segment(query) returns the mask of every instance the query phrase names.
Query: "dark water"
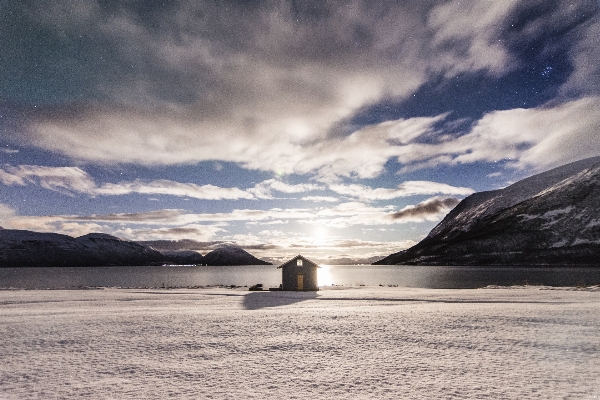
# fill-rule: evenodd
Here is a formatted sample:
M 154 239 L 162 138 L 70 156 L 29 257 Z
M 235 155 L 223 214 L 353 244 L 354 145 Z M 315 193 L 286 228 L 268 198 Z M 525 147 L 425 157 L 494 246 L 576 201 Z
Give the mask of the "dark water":
M 147 287 L 187 287 L 217 285 L 249 286 L 260 282 L 266 287 L 277 287 L 281 282 L 281 271 L 274 266 L 238 266 L 220 267 L 198 266 L 139 266 L 132 267 L 33 268 L 0 268 L 0 288 L 16 288 L 39 289 L 49 288 L 110 287 L 138 288 Z M 319 286 L 332 285 L 356 286 L 397 285 L 403 287 L 442 288 L 473 288 L 495 285 L 507 286 L 514 285 L 585 286 L 600 284 L 600 268 L 555 268 L 493 267 L 393 266 L 344 265 L 340 266 L 323 266 L 319 271 Z

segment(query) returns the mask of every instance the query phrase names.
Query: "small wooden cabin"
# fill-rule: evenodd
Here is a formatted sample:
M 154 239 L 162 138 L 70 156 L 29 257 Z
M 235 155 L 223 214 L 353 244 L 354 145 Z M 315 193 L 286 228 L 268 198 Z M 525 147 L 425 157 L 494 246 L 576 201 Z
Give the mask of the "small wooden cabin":
M 318 291 L 317 269 L 321 267 L 301 255 L 298 255 L 289 261 L 279 266 L 282 270 L 282 290 L 287 291 Z

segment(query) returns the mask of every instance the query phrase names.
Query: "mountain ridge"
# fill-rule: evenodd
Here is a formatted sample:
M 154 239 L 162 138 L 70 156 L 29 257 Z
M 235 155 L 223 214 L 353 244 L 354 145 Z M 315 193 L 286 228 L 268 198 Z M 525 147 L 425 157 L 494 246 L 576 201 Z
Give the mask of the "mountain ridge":
M 373 264 L 384 265 L 396 264 L 451 265 L 598 265 L 600 252 L 600 219 L 598 215 L 600 208 L 600 157 L 594 157 L 569 164 L 526 178 L 503 189 L 473 194 L 462 201 L 418 244 L 408 249 L 388 256 Z
M 15 267 L 64 267 L 157 265 L 165 263 L 190 264 L 199 264 L 220 266 L 229 265 L 270 265 L 270 263 L 260 260 L 239 247 L 227 246 L 230 250 L 222 250 L 218 249 L 209 253 L 204 257 L 199 253 L 192 251 L 169 251 L 161 252 L 148 246 L 102 233 L 92 233 L 75 238 L 64 234 L 37 232 L 24 230 L 0 229 L 0 268 Z
M 22 230 L 1 229 L 0 234 L 0 267 L 27 267 L 46 266 L 50 267 L 61 266 L 65 267 L 82 266 L 145 265 L 159 262 L 163 259 L 159 252 L 131 241 L 126 241 L 110 235 L 94 233 L 74 238 L 70 236 L 56 233 L 45 233 Z
M 217 266 L 236 265 L 272 265 L 272 263 L 261 260 L 255 257 L 240 247 L 228 245 L 230 246 L 222 246 L 206 254 L 203 258 L 203 262 L 209 265 Z

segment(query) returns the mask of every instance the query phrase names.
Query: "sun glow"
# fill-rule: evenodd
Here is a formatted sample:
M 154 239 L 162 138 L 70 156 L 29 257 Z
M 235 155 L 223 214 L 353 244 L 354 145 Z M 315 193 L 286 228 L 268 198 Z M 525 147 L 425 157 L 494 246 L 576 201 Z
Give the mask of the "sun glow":
M 318 286 L 329 286 L 333 285 L 333 278 L 332 278 L 329 265 L 319 264 L 320 268 L 317 269 L 317 274 Z
M 323 244 L 326 242 L 328 234 L 327 229 L 324 227 L 317 227 L 313 233 L 313 235 L 314 241 L 318 244 Z

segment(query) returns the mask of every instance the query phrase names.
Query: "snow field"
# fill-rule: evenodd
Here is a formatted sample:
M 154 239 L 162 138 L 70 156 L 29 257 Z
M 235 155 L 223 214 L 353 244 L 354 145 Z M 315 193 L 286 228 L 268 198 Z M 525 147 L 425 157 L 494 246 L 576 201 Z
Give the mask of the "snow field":
M 323 290 L 317 293 L 253 292 L 225 289 L 129 290 L 121 289 L 54 291 L 0 291 L 0 399 L 105 398 L 250 398 L 302 399 L 315 397 L 345 399 L 450 398 L 600 398 L 600 291 L 541 290 L 535 287 L 511 289 L 444 290 L 366 287 Z

